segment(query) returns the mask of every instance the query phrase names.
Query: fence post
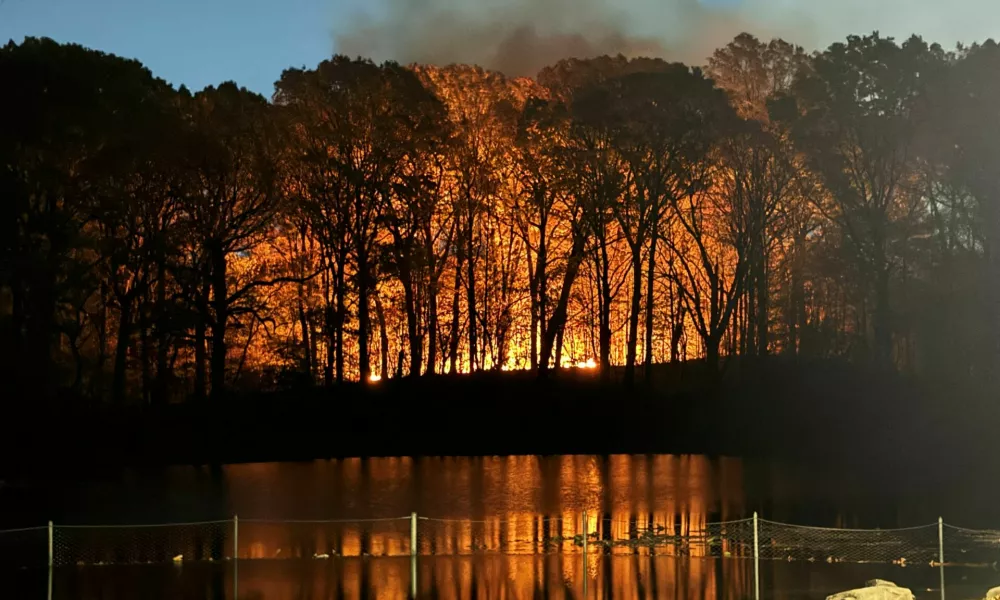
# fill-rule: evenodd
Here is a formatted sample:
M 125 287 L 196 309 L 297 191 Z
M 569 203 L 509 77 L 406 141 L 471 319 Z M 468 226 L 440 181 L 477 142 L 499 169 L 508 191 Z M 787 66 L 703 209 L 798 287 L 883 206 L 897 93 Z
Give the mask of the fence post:
M 52 520 L 48 521 L 48 568 L 47 591 L 47 600 L 52 600 L 53 594 L 53 576 L 54 554 L 54 545 L 53 541 L 54 535 L 54 528 Z
M 589 524 L 587 511 L 583 511 L 582 516 L 582 523 L 583 539 L 582 543 L 583 553 L 583 599 L 587 600 L 588 596 L 588 580 L 589 576 L 588 571 L 588 554 Z
M 945 583 L 944 560 L 943 525 L 943 520 L 940 516 L 938 522 L 939 544 L 939 561 L 941 593 L 941 600 L 945 600 Z
M 416 599 L 418 594 L 417 567 L 417 554 L 418 550 L 417 525 L 418 517 L 416 512 L 412 512 L 410 519 L 410 539 L 411 571 L 410 575 L 411 589 L 411 598 Z
M 418 532 L 417 528 L 418 516 L 416 512 L 412 512 L 410 520 L 410 552 L 411 556 L 416 556 L 418 549 Z
M 238 600 L 238 560 L 239 534 L 238 515 L 234 514 L 233 523 L 233 593 L 234 600 Z
M 760 600 L 759 562 L 759 525 L 757 512 L 755 511 L 753 515 L 753 531 L 754 553 L 754 596 L 755 600 Z

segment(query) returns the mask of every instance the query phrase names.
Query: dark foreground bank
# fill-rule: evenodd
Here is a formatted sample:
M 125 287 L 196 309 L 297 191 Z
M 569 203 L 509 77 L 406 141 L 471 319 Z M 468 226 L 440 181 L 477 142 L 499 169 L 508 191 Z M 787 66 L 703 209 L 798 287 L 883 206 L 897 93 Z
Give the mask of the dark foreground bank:
M 790 458 L 885 469 L 962 464 L 989 459 L 997 410 L 976 391 L 929 387 L 895 376 L 885 376 L 840 363 L 805 363 L 770 360 L 765 363 L 731 365 L 722 381 L 710 382 L 699 364 L 656 366 L 649 380 L 628 387 L 615 379 L 603 383 L 595 371 L 564 371 L 542 380 L 529 373 L 493 373 L 382 381 L 369 386 L 347 385 L 332 389 L 305 389 L 232 397 L 223 402 L 91 411 L 49 408 L 13 413 L 9 404 L 0 447 L 4 471 L 105 466 L 293 460 L 348 456 L 663 453 L 689 453 Z

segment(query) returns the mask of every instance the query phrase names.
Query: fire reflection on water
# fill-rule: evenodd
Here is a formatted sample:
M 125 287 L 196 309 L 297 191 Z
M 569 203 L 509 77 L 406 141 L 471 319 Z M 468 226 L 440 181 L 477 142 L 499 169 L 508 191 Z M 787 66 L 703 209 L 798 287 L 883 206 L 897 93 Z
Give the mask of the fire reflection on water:
M 309 585 L 321 597 L 360 598 L 403 598 L 409 591 L 410 511 L 418 511 L 418 580 L 422 596 L 442 598 L 581 598 L 584 576 L 579 534 L 586 514 L 588 531 L 599 540 L 625 540 L 636 531 L 653 530 L 672 536 L 698 535 L 708 522 L 745 517 L 740 461 L 693 456 L 572 456 L 550 457 L 525 456 L 476 458 L 358 459 L 314 463 L 299 475 L 274 471 L 263 465 L 228 466 L 225 475 L 230 498 L 253 498 L 252 488 L 285 489 L 285 494 L 238 507 L 244 515 L 265 509 L 272 518 L 303 512 L 339 522 L 276 523 L 241 519 L 240 558 L 310 558 Z M 706 559 L 706 548 L 693 543 L 679 559 L 675 548 L 611 547 L 607 557 L 595 546 L 588 564 L 592 598 L 737 598 L 748 588 L 743 561 Z M 251 565 L 241 571 L 241 593 L 257 590 L 263 598 L 282 598 L 288 568 Z M 321 498 L 326 507 L 311 500 Z
M 267 465 L 236 465 L 227 467 L 226 476 L 230 499 L 242 499 L 231 508 L 242 515 L 239 556 L 247 558 L 309 557 L 325 554 L 333 556 L 401 556 L 410 554 L 410 511 L 419 513 L 417 550 L 420 555 L 459 555 L 475 553 L 532 554 L 555 551 L 578 552 L 584 512 L 588 518 L 587 529 L 600 540 L 620 540 L 642 530 L 655 530 L 670 536 L 688 536 L 703 531 L 708 522 L 746 517 L 737 461 L 696 456 L 622 456 L 602 458 L 587 456 L 402 459 L 396 458 L 321 462 L 302 474 L 273 470 Z M 312 520 L 283 522 L 281 518 L 304 513 Z M 647 548 L 614 548 L 614 552 L 647 553 Z M 703 556 L 703 549 L 691 547 L 692 556 Z M 270 490 L 263 499 L 256 490 Z
M 548 600 L 584 599 L 584 577 L 582 556 L 554 554 L 509 556 L 484 554 L 458 557 L 420 557 L 417 563 L 418 597 L 450 600 L 544 598 Z M 658 556 L 594 556 L 589 560 L 590 568 L 586 599 L 608 599 L 733 600 L 745 598 L 752 583 L 752 570 L 747 562 Z M 239 574 L 239 597 L 273 600 L 298 600 L 336 598 L 347 600 L 391 600 L 409 598 L 410 559 L 402 557 L 376 559 L 344 558 L 318 563 L 312 561 L 297 563 L 269 561 L 242 565 Z

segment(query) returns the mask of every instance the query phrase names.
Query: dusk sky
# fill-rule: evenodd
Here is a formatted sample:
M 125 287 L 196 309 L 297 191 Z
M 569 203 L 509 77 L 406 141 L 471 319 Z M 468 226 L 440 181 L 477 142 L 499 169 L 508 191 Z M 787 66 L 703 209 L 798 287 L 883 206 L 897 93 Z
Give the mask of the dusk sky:
M 20 41 L 26 35 L 45 36 L 139 59 L 161 78 L 196 89 L 231 79 L 269 97 L 281 70 L 290 66 L 312 66 L 337 51 L 405 62 L 474 62 L 520 74 L 533 74 L 538 67 L 569 54 L 601 53 L 654 54 L 699 64 L 710 51 L 744 29 L 764 38 L 778 35 L 813 50 L 850 34 L 879 29 L 889 35 L 903 36 L 916 31 L 951 48 L 958 39 L 969 42 L 996 35 L 1000 9 L 994 0 L 837 0 L 623 0 L 280 0 L 0 0 L 0 39 Z

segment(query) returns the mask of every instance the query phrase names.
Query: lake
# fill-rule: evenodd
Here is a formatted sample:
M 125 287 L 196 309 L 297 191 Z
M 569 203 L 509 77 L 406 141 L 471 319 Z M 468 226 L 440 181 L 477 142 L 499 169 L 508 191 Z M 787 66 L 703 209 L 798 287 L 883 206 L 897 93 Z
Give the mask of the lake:
M 752 562 L 738 550 L 689 547 L 682 556 L 616 540 L 636 539 L 636 531 L 683 537 L 758 513 L 771 521 L 829 527 L 888 528 L 935 523 L 938 515 L 968 527 L 1000 526 L 1000 509 L 995 501 L 967 489 L 941 487 L 941 477 L 819 470 L 803 466 L 701 456 L 621 455 L 354 459 L 115 471 L 7 481 L 0 489 L 0 529 L 56 522 L 57 564 L 51 578 L 52 597 L 91 600 L 121 598 L 404 598 L 409 595 L 412 568 L 416 568 L 419 598 L 582 598 L 586 581 L 588 598 L 747 598 L 753 595 Z M 817 598 L 877 576 L 904 582 L 927 595 L 938 586 L 938 570 L 917 566 L 822 564 L 768 560 L 761 567 L 762 598 Z M 47 597 L 49 576 L 44 568 L 15 569 L 0 570 L 0 597 Z M 975 593 L 995 579 L 993 569 L 976 569 L 953 581 Z M 585 513 L 596 543 L 607 544 L 584 563 L 578 541 Z M 70 528 L 62 526 L 151 524 L 206 521 L 213 523 L 141 530 L 126 528 Z M 410 514 L 418 513 L 418 559 L 409 559 Z M 239 562 L 230 562 L 237 514 Z M 123 561 L 168 563 L 114 567 L 103 563 Z M 21 562 L 38 555 L 44 567 L 44 550 L 22 551 Z M 185 561 L 169 565 L 174 552 Z

